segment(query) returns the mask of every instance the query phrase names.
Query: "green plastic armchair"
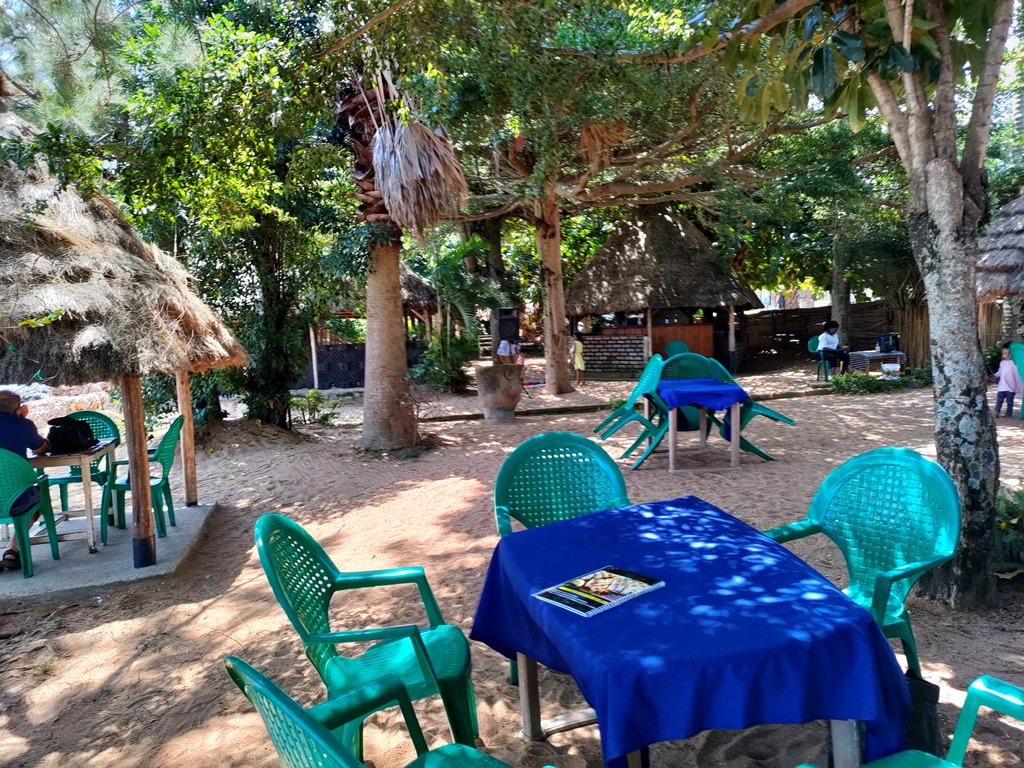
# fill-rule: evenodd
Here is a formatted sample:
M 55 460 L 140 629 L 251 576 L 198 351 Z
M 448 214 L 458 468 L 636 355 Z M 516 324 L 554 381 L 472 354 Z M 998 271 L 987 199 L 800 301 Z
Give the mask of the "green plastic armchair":
M 620 458 L 627 458 L 646 441 L 650 443 L 631 468 L 636 469 L 653 451 L 669 428 L 668 409 L 657 394 L 657 387 L 660 380 L 663 363 L 662 357 L 656 353 L 648 362 L 636 386 L 624 405 L 620 406 L 595 429 L 602 440 L 607 439 L 629 423 L 636 422 L 641 426 L 641 431 L 636 439 Z M 652 409 L 649 417 L 636 411 L 636 404 L 642 398 L 646 398 Z
M 171 424 L 157 448 L 149 457 L 150 466 L 156 464 L 159 468 L 159 475 L 148 477 L 155 523 L 158 537 L 165 537 L 167 522 L 176 527 L 172 495 L 169 482 L 169 478 L 184 417 L 179 415 Z M 116 476 L 116 467 L 126 465 L 127 461 L 117 461 L 110 478 L 109 489 L 114 496 L 117 525 L 121 528 L 125 528 L 125 493 L 131 490 L 131 478 L 127 475 L 120 478 Z M 101 542 L 106 545 L 107 533 L 107 514 L 101 514 Z
M 690 350 L 689 346 L 683 340 L 673 340 L 666 343 L 665 354 L 666 359 L 673 356 L 689 352 Z
M 583 436 L 567 432 L 553 432 L 537 435 L 521 443 L 502 463 L 495 483 L 494 504 L 499 535 L 511 534 L 513 518 L 528 529 L 594 512 L 629 505 L 624 479 L 618 466 L 601 446 Z
M 1018 342 L 1011 342 L 1009 346 L 1012 361 L 1017 368 L 1019 373 L 1024 377 L 1024 343 Z M 1024 419 L 1024 408 L 1019 409 L 1019 419 Z
M 945 759 L 915 750 L 907 750 L 867 764 L 862 768 L 962 768 L 980 707 L 985 706 L 1024 722 L 1024 688 L 1012 684 L 984 674 L 970 684 L 964 706 L 958 719 L 950 746 Z M 804 764 L 796 768 L 817 768 L 810 764 Z
M 762 416 L 776 422 L 795 425 L 795 420 L 749 398 L 740 403 L 740 450 L 754 454 L 768 461 L 776 460 L 772 455 L 761 449 L 746 438 L 742 436 L 742 432 L 756 416 Z M 711 377 L 719 381 L 737 383 L 727 369 L 716 360 L 709 360 L 709 370 Z M 712 417 L 718 427 L 720 436 L 728 442 L 731 438 L 731 426 L 730 415 L 727 410 L 721 422 L 716 418 Z
M 957 489 L 943 467 L 907 448 L 879 448 L 851 458 L 828 475 L 814 496 L 805 519 L 766 531 L 766 535 L 781 543 L 822 532 L 840 548 L 848 568 L 847 596 L 869 610 L 887 637 L 901 640 L 909 668 L 920 674 L 920 664 L 905 599 L 914 583 L 923 573 L 953 558 L 960 536 L 961 506 Z
M 80 411 L 69 414 L 70 418 L 86 422 L 92 430 L 94 436 L 98 439 L 113 439 L 115 447 L 120 445 L 120 433 L 117 426 L 113 420 L 104 414 L 96 411 Z M 82 482 L 81 467 L 73 466 L 68 474 L 48 477 L 50 485 L 58 487 L 60 498 L 60 507 L 63 512 L 68 511 L 68 485 Z M 108 482 L 111 465 L 109 455 L 105 455 L 90 463 L 90 474 L 91 480 L 105 488 Z M 107 510 L 105 505 L 102 510 Z
M 819 337 L 815 336 L 810 339 L 807 344 L 807 348 L 815 357 L 817 362 L 816 375 L 816 380 L 820 380 L 822 376 L 822 372 L 824 372 L 824 381 L 829 383 L 830 379 L 831 363 L 825 359 L 824 355 L 819 349 Z
M 259 558 L 274 594 L 303 643 L 306 655 L 324 682 L 330 699 L 338 698 L 388 672 L 398 676 L 414 700 L 437 694 L 442 698 L 455 742 L 472 746 L 477 733 L 476 706 L 470 674 L 469 645 L 460 628 L 445 623 L 422 568 L 412 567 L 376 571 L 341 573 L 319 544 L 297 523 L 279 514 L 266 514 L 256 522 L 255 537 Z M 353 589 L 393 586 L 403 584 L 416 584 L 428 622 L 427 626 L 397 626 L 347 631 L 332 630 L 329 608 L 335 594 Z M 362 756 L 362 722 L 368 712 L 342 726 L 342 743 L 357 756 Z M 343 656 L 338 651 L 338 645 L 346 643 L 373 643 L 360 655 Z
M 25 458 L 10 451 L 0 449 L 0 524 L 10 524 L 14 525 L 23 578 L 34 576 L 29 535 L 31 519 L 37 511 L 41 514 L 49 540 L 52 558 L 59 559 L 59 553 L 56 526 L 51 504 L 48 483 L 45 475 L 36 471 Z M 39 487 L 40 496 L 38 501 L 21 514 L 11 517 L 10 512 L 14 503 L 22 493 L 35 486 Z
M 282 765 L 286 768 L 366 768 L 360 756 L 355 754 L 332 731 L 349 722 L 362 720 L 375 711 L 396 704 L 400 707 L 418 757 L 405 768 L 509 768 L 507 765 L 469 746 L 451 743 L 429 751 L 409 694 L 399 678 L 391 674 L 384 674 L 337 698 L 306 710 L 287 695 L 276 685 L 244 661 L 231 656 L 224 661 L 227 672 L 260 714 Z

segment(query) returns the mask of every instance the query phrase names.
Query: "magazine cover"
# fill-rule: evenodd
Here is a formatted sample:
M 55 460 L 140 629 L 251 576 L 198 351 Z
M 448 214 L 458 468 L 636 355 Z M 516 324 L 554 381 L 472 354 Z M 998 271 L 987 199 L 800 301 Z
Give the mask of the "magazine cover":
M 547 602 L 557 605 L 580 615 L 588 616 L 605 610 L 615 605 L 664 586 L 664 581 L 632 571 L 612 566 L 605 567 L 538 592 L 534 596 Z

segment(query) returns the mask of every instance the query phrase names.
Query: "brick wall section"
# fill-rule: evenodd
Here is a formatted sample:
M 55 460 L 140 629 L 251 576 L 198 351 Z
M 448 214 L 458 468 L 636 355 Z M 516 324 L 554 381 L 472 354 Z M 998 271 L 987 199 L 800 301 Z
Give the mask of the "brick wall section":
M 619 374 L 626 378 L 637 378 L 642 371 L 647 360 L 645 353 L 646 347 L 646 336 L 633 335 L 617 336 L 596 335 L 592 336 L 584 335 L 584 362 L 588 373 Z

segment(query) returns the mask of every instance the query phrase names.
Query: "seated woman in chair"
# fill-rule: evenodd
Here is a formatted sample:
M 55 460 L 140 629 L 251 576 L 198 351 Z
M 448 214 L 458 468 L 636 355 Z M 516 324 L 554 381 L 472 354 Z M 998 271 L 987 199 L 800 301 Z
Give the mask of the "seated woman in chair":
M 840 346 L 838 334 L 839 323 L 831 319 L 825 326 L 825 330 L 819 337 L 819 349 L 824 359 L 832 367 L 838 366 L 840 373 L 846 373 L 849 368 L 850 360 L 849 353 L 845 347 Z

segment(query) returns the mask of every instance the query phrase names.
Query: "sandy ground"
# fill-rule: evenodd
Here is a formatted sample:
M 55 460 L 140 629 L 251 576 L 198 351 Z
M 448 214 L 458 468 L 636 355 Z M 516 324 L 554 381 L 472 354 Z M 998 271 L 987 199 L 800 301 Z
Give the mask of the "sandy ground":
M 355 429 L 316 427 L 294 434 L 231 421 L 199 455 L 201 498 L 222 504 L 203 541 L 176 577 L 73 600 L 40 605 L 0 603 L 0 764 L 12 766 L 276 766 L 262 723 L 223 671 L 222 658 L 233 653 L 253 662 L 306 706 L 321 700 L 324 690 L 263 578 L 251 533 L 259 515 L 276 510 L 296 518 L 320 540 L 343 570 L 424 565 L 447 619 L 468 632 L 496 534 L 490 492 L 501 461 L 521 440 L 545 430 L 588 432 L 601 416 L 593 413 L 558 416 L 521 416 L 503 425 L 470 420 L 425 425 L 431 448 L 414 459 L 360 454 Z M 800 518 L 822 478 L 843 460 L 872 447 L 901 444 L 932 455 L 930 392 L 920 390 L 868 397 L 814 396 L 775 401 L 772 406 L 798 420 L 795 428 L 760 420 L 749 427 L 749 437 L 779 458 L 773 463 L 744 454 L 739 469 L 727 471 L 727 445 L 716 437 L 705 454 L 694 450 L 694 435 L 682 436 L 683 458 L 696 471 L 669 476 L 665 451 L 656 452 L 639 471 L 625 473 L 631 499 L 638 502 L 695 494 L 762 528 Z M 919 598 L 910 598 L 925 675 L 942 686 L 941 726 L 948 739 L 968 682 L 985 672 L 1024 684 L 1024 588 L 1003 581 L 997 608 L 980 614 L 955 614 Z M 513 765 L 596 768 L 602 764 L 595 727 L 557 735 L 547 743 L 529 745 L 520 739 L 517 690 L 507 683 L 507 662 L 488 648 L 474 643 L 472 656 L 483 747 Z M 653 766 L 787 768 L 807 759 L 823 760 L 824 728 L 813 724 L 712 732 L 652 748 Z M 980 719 L 968 766 L 1024 766 L 1024 725 L 989 714 Z M 405 592 L 347 596 L 335 606 L 336 620 L 347 627 L 415 621 Z M 389 712 L 374 716 L 367 728 L 367 756 L 377 768 L 398 768 L 414 756 L 397 716 Z M 1016 420 L 999 420 L 1003 478 L 1015 482 L 1024 472 L 1024 426 Z M 839 584 L 844 578 L 841 555 L 818 536 L 792 545 L 795 551 Z M 570 677 L 542 674 L 544 716 L 582 703 Z M 448 739 L 443 712 L 434 700 L 417 704 L 425 731 L 435 745 Z M 617 456 L 634 434 L 629 428 L 606 445 Z M 598 388 L 624 385 L 597 384 L 572 398 L 598 397 Z

